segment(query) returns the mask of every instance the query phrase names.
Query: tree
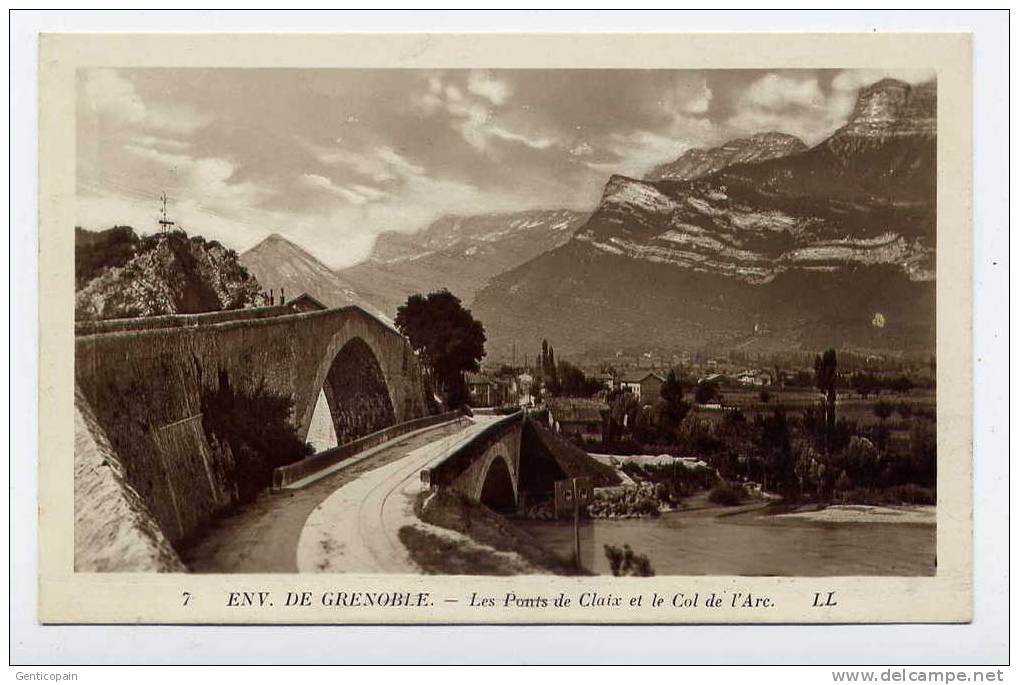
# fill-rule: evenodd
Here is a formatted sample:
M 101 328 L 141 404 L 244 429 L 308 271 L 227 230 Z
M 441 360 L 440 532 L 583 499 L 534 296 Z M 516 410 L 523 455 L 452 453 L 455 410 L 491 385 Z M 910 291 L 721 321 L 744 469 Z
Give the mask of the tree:
M 695 392 L 695 401 L 699 404 L 706 404 L 715 399 L 718 395 L 718 389 L 716 384 L 710 381 L 703 381 L 697 384 Z
M 591 397 L 604 387 L 596 378 L 588 378 L 581 369 L 565 360 L 560 360 L 558 363 L 557 374 L 560 395 L 568 397 Z
M 873 406 L 873 412 L 880 421 L 883 422 L 890 417 L 894 410 L 894 405 L 891 403 L 883 401 L 878 401 Z
M 673 437 L 674 433 L 688 413 L 690 407 L 688 403 L 683 400 L 684 395 L 682 383 L 678 379 L 674 370 L 670 370 L 665 381 L 662 386 L 660 392 L 661 396 L 664 401 L 664 408 L 663 413 L 665 430 L 669 433 L 669 437 Z
M 784 409 L 780 406 L 775 408 L 772 415 L 766 418 L 758 416 L 758 423 L 760 431 L 760 443 L 762 455 L 766 460 L 767 473 L 769 477 L 773 488 L 788 496 L 794 495 L 797 484 L 795 470 L 796 463 L 792 453 L 792 448 L 789 428 Z
M 849 473 L 854 484 L 866 487 L 875 487 L 880 474 L 881 462 L 879 451 L 870 440 L 861 436 L 853 436 L 841 457 L 845 472 Z
M 424 296 L 420 294 L 411 295 L 405 304 L 398 307 L 395 325 L 406 336 L 425 364 L 435 375 L 440 388 L 445 392 L 448 406 L 458 406 L 467 401 L 467 391 L 463 376 L 465 372 L 478 370 L 485 352 L 484 347 L 486 338 L 483 326 L 462 305 L 461 301 L 447 290 L 443 289 Z
M 561 389 L 559 376 L 555 358 L 554 348 L 550 345 L 546 339 L 543 339 L 541 353 L 540 368 L 544 383 L 550 395 L 558 395 Z
M 821 355 L 816 355 L 814 365 L 816 387 L 825 394 L 825 448 L 826 456 L 830 456 L 830 446 L 831 434 L 835 426 L 837 365 L 835 349 L 830 348 Z
M 853 374 L 850 380 L 851 387 L 864 398 L 873 392 L 879 389 L 877 380 L 873 374 L 858 372 Z

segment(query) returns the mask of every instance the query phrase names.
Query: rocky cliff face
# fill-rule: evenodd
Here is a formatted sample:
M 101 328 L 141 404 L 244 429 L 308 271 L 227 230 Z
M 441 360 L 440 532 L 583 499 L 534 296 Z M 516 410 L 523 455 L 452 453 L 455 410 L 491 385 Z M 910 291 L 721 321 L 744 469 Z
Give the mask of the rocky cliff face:
M 575 237 L 605 252 L 739 278 L 751 283 L 763 283 L 790 269 L 828 271 L 849 266 L 883 264 L 897 267 L 912 280 L 932 280 L 934 261 L 933 112 L 934 98 L 931 86 L 912 87 L 904 83 L 887 79 L 862 90 L 849 122 L 824 142 L 807 152 L 754 164 L 730 167 L 700 180 L 682 183 L 637 181 L 616 175 L 609 180 L 597 211 Z
M 199 236 L 191 236 L 179 231 L 138 238 L 132 232 L 120 236 L 117 242 L 120 256 L 114 263 L 94 265 L 99 263 L 77 254 L 79 264 L 90 262 L 94 270 L 84 277 L 76 293 L 76 320 L 88 320 L 150 316 L 179 313 L 195 313 L 257 306 L 262 303 L 262 291 L 258 282 L 238 261 L 236 253 L 215 241 L 207 241 Z M 108 241 L 86 239 L 79 241 L 77 248 L 84 252 L 109 249 Z
M 861 90 L 848 123 L 835 134 L 835 138 L 851 136 L 884 139 L 894 136 L 934 136 L 936 132 L 936 85 L 932 82 L 913 86 L 894 79 L 884 79 Z
M 447 288 L 465 302 L 470 302 L 476 293 L 490 279 L 568 241 L 587 215 L 568 210 L 535 210 L 514 213 L 442 217 L 419 232 L 411 235 L 384 233 L 379 237 L 372 254 L 366 262 L 341 271 L 339 275 L 348 281 L 369 300 L 391 315 L 412 294 Z
M 892 349 L 933 346 L 933 303 L 936 226 L 935 183 L 936 166 L 935 91 L 933 84 L 916 86 L 886 79 L 862 90 L 850 119 L 828 139 L 808 150 L 751 164 L 738 164 L 690 181 L 642 181 L 615 175 L 608 181 L 598 208 L 568 243 L 498 277 L 477 295 L 473 309 L 486 325 L 494 350 L 511 342 L 528 347 L 558 331 L 557 347 L 581 349 L 592 339 L 620 344 L 648 341 L 658 344 L 735 343 L 758 323 L 782 336 L 784 345 L 807 344 L 867 345 Z M 892 323 L 878 331 L 870 325 L 876 311 Z
M 753 163 L 786 156 L 807 150 L 807 146 L 797 137 L 777 132 L 768 132 L 730 141 L 719 147 L 706 149 L 702 148 L 694 148 L 684 152 L 677 160 L 656 167 L 643 178 L 648 181 L 659 181 L 663 180 L 680 181 L 691 180 L 712 174 L 732 165 Z

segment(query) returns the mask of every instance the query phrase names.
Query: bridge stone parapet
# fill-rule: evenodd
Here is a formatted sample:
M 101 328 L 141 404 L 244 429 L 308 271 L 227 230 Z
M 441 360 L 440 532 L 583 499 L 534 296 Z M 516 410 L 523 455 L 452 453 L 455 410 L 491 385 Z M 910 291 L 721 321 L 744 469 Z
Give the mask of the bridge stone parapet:
M 191 314 L 171 314 L 148 317 L 138 317 L 75 322 L 75 335 L 84 335 L 125 331 L 143 331 L 161 328 L 184 328 L 226 322 L 235 322 L 268 318 L 294 314 L 295 310 L 289 305 L 274 305 L 262 307 L 224 310 Z
M 312 479 L 317 477 L 349 459 L 366 451 L 400 437 L 456 420 L 464 416 L 459 410 L 423 417 L 388 427 L 355 440 L 324 451 L 295 463 L 276 468 L 273 474 L 273 488 L 277 490 L 304 486 Z
M 347 441 L 427 415 L 425 389 L 417 358 L 407 341 L 395 329 L 357 307 L 296 313 L 277 308 L 158 318 L 148 327 L 143 320 L 79 326 L 75 342 L 76 401 L 86 404 L 123 465 L 126 481 L 141 496 L 170 542 L 177 545 L 198 531 L 215 513 L 232 505 L 237 499 L 236 465 L 230 451 L 216 444 L 203 428 L 203 398 L 227 385 L 238 395 L 269 395 L 288 399 L 292 407 L 291 421 L 301 439 L 306 438 L 319 392 L 324 390 L 337 434 Z
M 498 511 L 509 511 L 516 508 L 519 498 L 521 436 L 525 417 L 523 412 L 517 412 L 493 423 L 457 449 L 436 465 L 422 473 L 422 480 L 432 487 L 446 487 Z

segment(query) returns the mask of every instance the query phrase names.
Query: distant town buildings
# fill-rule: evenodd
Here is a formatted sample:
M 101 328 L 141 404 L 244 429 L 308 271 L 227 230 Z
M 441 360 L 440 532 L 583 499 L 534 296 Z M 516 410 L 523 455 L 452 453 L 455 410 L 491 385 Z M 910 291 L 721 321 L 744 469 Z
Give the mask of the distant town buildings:
M 569 438 L 580 438 L 587 442 L 602 442 L 604 438 L 604 429 L 609 410 L 609 405 L 601 399 L 577 398 L 550 398 L 547 403 L 549 412 L 548 418 L 550 429 Z
M 516 400 L 516 384 L 506 379 L 492 377 L 482 373 L 468 373 L 465 378 L 468 389 L 470 405 L 474 407 L 498 407 Z
M 621 378 L 619 382 L 619 389 L 625 392 L 631 392 L 636 400 L 640 401 L 645 397 L 648 401 L 652 401 L 660 396 L 662 386 L 666 380 L 656 372 L 645 372 L 647 373 L 638 374 Z
M 751 369 L 739 373 L 736 377 L 737 382 L 745 385 L 760 386 L 768 386 L 773 384 L 775 380 L 774 375 L 770 372 L 757 369 Z

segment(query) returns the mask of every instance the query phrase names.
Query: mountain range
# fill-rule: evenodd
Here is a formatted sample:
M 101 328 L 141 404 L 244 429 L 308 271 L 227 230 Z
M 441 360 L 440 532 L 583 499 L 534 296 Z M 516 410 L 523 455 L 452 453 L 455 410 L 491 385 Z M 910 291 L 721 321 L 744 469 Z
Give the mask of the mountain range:
M 644 176 L 644 180 L 651 181 L 671 180 L 676 181 L 685 181 L 709 175 L 735 164 L 748 164 L 785 156 L 806 150 L 807 146 L 798 137 L 778 132 L 768 132 L 729 141 L 721 146 L 707 149 L 701 148 L 692 148 L 683 153 L 679 158 L 671 162 L 657 166 Z
M 563 353 L 636 346 L 697 349 L 748 347 L 764 350 L 817 349 L 828 346 L 929 353 L 934 345 L 936 218 L 936 86 L 885 79 L 862 89 L 846 124 L 812 148 L 793 136 L 771 132 L 738 139 L 710 149 L 692 149 L 638 179 L 615 175 L 608 179 L 597 207 L 590 214 L 561 210 L 442 217 L 415 234 L 383 233 L 366 262 L 335 272 L 284 239 L 273 236 L 240 258 L 265 288 L 285 286 L 288 292 L 307 291 L 331 305 L 361 301 L 391 316 L 409 294 L 446 287 L 465 301 L 487 328 L 489 356 L 499 359 L 513 346 L 532 350 L 546 337 Z
M 570 210 L 560 209 L 486 214 L 470 216 L 443 216 L 413 235 L 390 232 L 380 234 L 369 258 L 364 262 L 340 271 L 338 275 L 365 298 L 390 315 L 412 294 L 446 288 L 465 302 L 470 302 L 491 277 L 516 267 L 545 252 L 566 243 L 588 215 Z
M 532 349 L 543 338 L 556 341 L 557 350 L 583 351 L 594 346 L 648 345 L 679 347 L 744 346 L 814 349 L 828 345 L 888 349 L 933 349 L 934 326 L 936 95 L 934 84 L 914 86 L 888 78 L 861 90 L 848 123 L 813 148 L 753 163 L 738 163 L 697 179 L 648 181 L 615 176 L 609 179 L 598 207 L 567 243 L 491 280 L 473 301 L 474 314 L 485 322 L 492 350 L 502 350 L 512 344 Z M 769 331 L 760 341 L 754 332 Z

